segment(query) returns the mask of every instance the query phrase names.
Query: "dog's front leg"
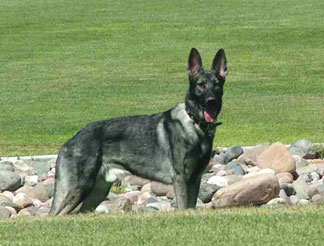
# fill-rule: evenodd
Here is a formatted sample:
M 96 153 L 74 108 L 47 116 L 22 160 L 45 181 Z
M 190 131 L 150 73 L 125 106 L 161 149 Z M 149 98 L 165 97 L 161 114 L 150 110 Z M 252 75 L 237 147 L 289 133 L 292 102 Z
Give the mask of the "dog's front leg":
M 194 209 L 196 206 L 198 195 L 200 187 L 201 179 L 201 175 L 194 175 L 189 181 L 187 185 L 188 199 L 188 207 Z
M 176 199 L 178 209 L 185 209 L 189 208 L 188 193 L 188 188 L 187 183 L 183 175 L 177 174 L 179 175 L 176 175 L 173 182 Z

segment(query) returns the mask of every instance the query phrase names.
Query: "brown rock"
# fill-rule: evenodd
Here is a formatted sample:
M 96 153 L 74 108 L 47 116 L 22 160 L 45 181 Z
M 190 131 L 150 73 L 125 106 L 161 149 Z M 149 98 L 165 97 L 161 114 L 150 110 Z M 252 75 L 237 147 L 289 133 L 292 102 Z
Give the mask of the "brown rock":
M 33 186 L 28 186 L 26 185 L 17 190 L 16 193 L 25 193 L 28 197 L 41 200 L 43 202 L 47 201 L 49 199 L 48 192 L 44 184 L 42 183 L 38 183 L 37 185 Z
M 13 198 L 13 202 L 18 205 L 22 208 L 24 208 L 32 205 L 33 203 L 32 199 L 31 199 L 24 193 L 17 193 L 17 195 Z
M 275 176 L 278 178 L 279 182 L 281 188 L 284 188 L 288 183 L 292 183 L 293 181 L 293 175 L 291 173 L 287 172 L 282 172 L 284 173 L 279 173 Z
M 146 184 L 152 181 L 150 181 L 150 180 L 142 178 L 138 176 L 134 175 L 129 175 L 124 178 L 124 181 L 128 183 L 133 186 L 137 186 L 141 188 L 142 187 Z
M 155 181 L 151 183 L 151 189 L 153 193 L 157 196 L 167 196 L 165 195 L 169 192 L 174 192 L 174 189 L 172 185 L 167 185 L 157 182 L 156 183 Z
M 140 191 L 131 191 L 124 194 L 125 199 L 126 198 L 129 199 L 132 203 L 133 204 L 137 201 L 139 196 L 141 193 Z
M 239 157 L 238 160 L 240 163 L 248 165 L 256 166 L 257 164 L 257 157 L 265 150 L 269 147 L 269 144 L 261 144 L 259 145 L 258 145 L 249 150 L 244 151 L 244 154 Z
M 212 198 L 213 208 L 225 207 L 240 206 L 245 206 L 255 204 L 263 204 L 278 196 L 280 189 L 278 179 L 274 175 L 268 174 L 263 175 L 259 175 L 245 179 L 239 182 L 233 184 L 229 186 L 223 188 L 217 191 Z
M 146 184 L 142 187 L 141 192 L 142 193 L 143 193 L 147 192 L 152 193 L 151 184 L 151 182 Z
M 295 161 L 294 159 L 285 146 L 281 143 L 277 142 L 277 143 L 272 144 L 269 148 L 263 151 L 257 158 L 257 163 L 260 168 L 269 168 L 273 169 L 277 173 L 284 172 L 288 172 L 292 173 L 296 170 Z

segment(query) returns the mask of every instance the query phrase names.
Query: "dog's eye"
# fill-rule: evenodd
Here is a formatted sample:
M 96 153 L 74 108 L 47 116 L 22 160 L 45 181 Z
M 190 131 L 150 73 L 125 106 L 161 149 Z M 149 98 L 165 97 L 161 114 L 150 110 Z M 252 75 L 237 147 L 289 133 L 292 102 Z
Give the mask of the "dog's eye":
M 206 83 L 202 81 L 203 82 L 198 82 L 197 84 L 198 88 L 202 90 L 206 89 Z

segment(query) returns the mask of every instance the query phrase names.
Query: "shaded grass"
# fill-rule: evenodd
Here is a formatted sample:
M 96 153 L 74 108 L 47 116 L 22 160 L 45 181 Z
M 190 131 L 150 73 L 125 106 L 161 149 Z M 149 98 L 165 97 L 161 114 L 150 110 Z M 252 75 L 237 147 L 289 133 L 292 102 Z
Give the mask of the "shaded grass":
M 311 245 L 322 245 L 323 241 L 324 217 L 323 206 L 308 206 L 306 207 L 284 208 L 245 208 L 223 209 L 212 211 L 192 211 L 165 213 L 160 212 L 154 213 L 96 215 L 94 214 L 39 219 L 19 218 L 12 220 L 2 220 L 0 224 L 1 239 L 0 237 L 0 245 L 58 245 L 180 245 Z
M 304 1 L 300 0 L 248 1 L 231 0 L 227 1 L 140 1 L 135 4 L 131 1 L 96 1 L 4 0 L 0 2 L 0 93 L 0 156 L 56 153 L 60 145 L 91 121 L 132 114 L 149 114 L 166 110 L 183 101 L 187 87 L 186 62 L 191 47 L 197 47 L 201 53 L 205 66 L 209 67 L 217 49 L 224 47 L 228 58 L 229 74 L 225 88 L 224 107 L 219 119 L 225 123 L 218 131 L 214 144 L 220 146 L 228 146 L 236 144 L 251 145 L 263 142 L 280 141 L 290 143 L 301 138 L 307 138 L 314 142 L 323 142 L 324 90 L 324 43 L 323 0 Z

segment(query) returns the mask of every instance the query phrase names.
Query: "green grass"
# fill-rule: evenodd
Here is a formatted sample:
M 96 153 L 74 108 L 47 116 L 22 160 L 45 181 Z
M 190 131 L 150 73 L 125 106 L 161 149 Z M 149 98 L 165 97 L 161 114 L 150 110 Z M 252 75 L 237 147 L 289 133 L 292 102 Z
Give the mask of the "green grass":
M 186 62 L 191 47 L 196 47 L 201 53 L 205 67 L 209 67 L 218 48 L 224 47 L 228 58 L 229 73 L 225 87 L 224 106 L 220 119 L 224 124 L 219 129 L 214 144 L 218 146 L 228 146 L 236 144 L 252 145 L 264 142 L 280 141 L 290 143 L 301 138 L 307 138 L 314 142 L 324 142 L 324 102 L 323 98 L 324 90 L 324 24 L 322 20 L 324 5 L 323 0 L 274 0 L 182 1 L 148 0 L 138 1 L 80 0 L 76 1 L 50 0 L 0 0 L 0 152 L 0 156 L 48 154 L 57 153 L 59 146 L 91 121 L 132 114 L 149 114 L 166 110 L 183 101 L 187 87 Z
M 221 209 L 214 211 L 193 211 L 165 213 L 141 213 L 97 215 L 91 214 L 84 216 L 79 215 L 75 216 L 36 219 L 22 218 L 0 221 L 0 245 L 4 246 L 9 245 L 121 245 L 176 245 L 180 246 L 195 245 L 277 245 L 322 245 L 324 238 L 324 207 L 306 206 L 308 207 L 282 208 L 271 209 L 267 208 L 247 208 Z

